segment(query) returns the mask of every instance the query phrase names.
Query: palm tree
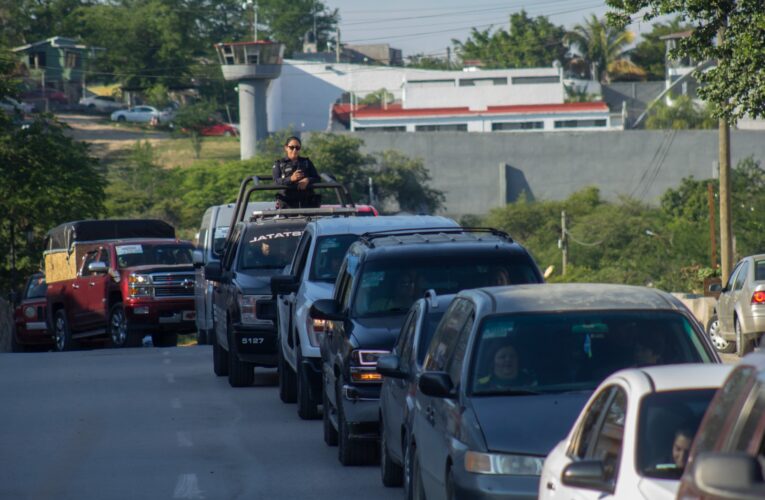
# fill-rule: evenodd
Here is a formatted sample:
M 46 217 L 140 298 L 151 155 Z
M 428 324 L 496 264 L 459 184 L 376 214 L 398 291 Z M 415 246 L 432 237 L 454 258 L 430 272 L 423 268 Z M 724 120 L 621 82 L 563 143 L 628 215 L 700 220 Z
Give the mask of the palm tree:
M 566 33 L 566 42 L 570 48 L 575 48 L 580 54 L 582 59 L 591 67 L 595 64 L 593 78 L 602 82 L 609 82 L 611 75 L 608 70 L 614 62 L 621 60 L 626 60 L 627 51 L 626 47 L 634 40 L 634 34 L 628 31 L 615 28 L 607 24 L 606 19 L 599 19 L 593 14 L 582 23 L 575 25 L 572 31 Z

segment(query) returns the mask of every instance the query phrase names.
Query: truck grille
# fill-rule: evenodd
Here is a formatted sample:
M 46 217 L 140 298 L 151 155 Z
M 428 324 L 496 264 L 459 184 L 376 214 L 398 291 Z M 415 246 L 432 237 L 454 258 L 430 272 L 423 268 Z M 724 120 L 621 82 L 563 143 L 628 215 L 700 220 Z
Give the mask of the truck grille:
M 157 298 L 182 297 L 194 297 L 194 291 L 195 275 L 192 273 L 157 273 L 152 275 L 152 282 L 154 286 L 154 296 Z

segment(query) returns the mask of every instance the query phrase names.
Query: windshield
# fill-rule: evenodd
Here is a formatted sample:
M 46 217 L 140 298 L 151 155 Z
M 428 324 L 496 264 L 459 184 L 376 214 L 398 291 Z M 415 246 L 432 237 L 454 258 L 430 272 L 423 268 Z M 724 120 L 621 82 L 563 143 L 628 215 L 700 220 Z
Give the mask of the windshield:
M 269 228 L 255 226 L 249 228 L 242 241 L 239 253 L 239 270 L 260 269 L 281 269 L 290 263 L 301 234 L 303 230 L 294 230 L 284 229 L 276 232 L 273 227 Z
M 439 257 L 435 254 L 427 259 L 407 259 L 404 263 L 399 260 L 387 259 L 369 262 L 364 268 L 358 289 L 354 306 L 354 315 L 358 317 L 379 316 L 402 313 L 408 310 L 415 300 L 422 297 L 427 290 L 432 289 L 439 295 L 452 294 L 464 289 L 497 285 L 536 283 L 540 281 L 533 264 L 527 256 L 514 256 L 505 254 L 500 258 L 481 258 L 475 255 L 466 255 L 455 257 Z
M 358 239 L 358 235 L 346 235 L 326 236 L 318 239 L 315 251 L 309 279 L 312 281 L 319 281 L 334 282 L 335 281 L 344 256 L 351 244 Z
M 430 344 L 436 329 L 446 309 L 440 311 L 431 313 L 427 315 L 423 318 L 423 322 L 419 339 L 417 354 L 417 365 L 422 366 Z
M 641 404 L 639 419 L 637 451 L 637 467 L 642 475 L 654 478 L 669 479 L 680 479 L 687 461 L 690 447 L 703 416 L 716 391 L 715 389 L 697 389 L 693 390 L 671 391 L 651 394 L 644 397 Z
M 610 374 L 623 368 L 675 363 L 711 362 L 710 357 L 688 320 L 682 314 L 668 311 L 611 311 L 595 312 L 537 313 L 488 317 L 482 324 L 473 352 L 471 385 L 473 394 L 477 395 L 518 393 L 522 391 L 543 392 L 591 391 Z
M 117 245 L 116 250 L 118 266 L 120 269 L 139 266 L 150 265 L 177 265 L 192 264 L 192 246 L 187 244 L 174 244 L 141 244 Z
M 27 299 L 37 298 L 41 298 L 46 296 L 47 286 L 45 279 L 45 277 L 40 275 L 41 276 L 35 276 L 29 281 L 25 295 Z

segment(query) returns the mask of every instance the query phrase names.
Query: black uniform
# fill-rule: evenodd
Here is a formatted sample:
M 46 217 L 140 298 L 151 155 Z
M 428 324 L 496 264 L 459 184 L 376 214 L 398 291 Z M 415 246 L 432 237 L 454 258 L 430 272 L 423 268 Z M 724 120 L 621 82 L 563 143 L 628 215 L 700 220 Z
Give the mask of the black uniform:
M 287 158 L 283 158 L 276 161 L 272 169 L 272 174 L 274 183 L 285 186 L 285 189 L 276 195 L 279 208 L 305 208 L 318 207 L 320 204 L 320 196 L 315 194 L 312 187 L 313 183 L 322 182 L 315 167 L 308 157 L 300 157 L 296 160 L 292 161 Z M 295 171 L 302 171 L 309 184 L 307 188 L 303 190 L 298 189 L 297 182 L 293 182 L 290 178 Z

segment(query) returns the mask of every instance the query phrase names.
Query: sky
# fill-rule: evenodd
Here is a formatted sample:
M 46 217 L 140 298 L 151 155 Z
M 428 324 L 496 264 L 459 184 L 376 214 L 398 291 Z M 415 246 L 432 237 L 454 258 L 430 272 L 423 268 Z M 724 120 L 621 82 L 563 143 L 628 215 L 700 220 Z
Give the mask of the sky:
M 340 24 L 341 40 L 345 43 L 388 43 L 394 48 L 402 49 L 404 56 L 423 54 L 444 58 L 453 38 L 464 40 L 469 36 L 472 27 L 484 29 L 490 26 L 508 28 L 510 14 L 524 9 L 531 17 L 546 16 L 555 24 L 570 28 L 591 14 L 601 17 L 608 11 L 603 0 L 387 0 L 323 0 L 328 7 L 339 9 L 341 20 Z M 633 25 L 629 29 L 638 34 L 648 26 Z

